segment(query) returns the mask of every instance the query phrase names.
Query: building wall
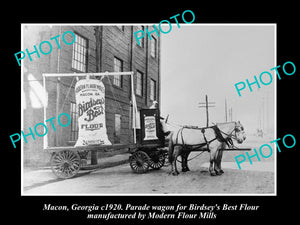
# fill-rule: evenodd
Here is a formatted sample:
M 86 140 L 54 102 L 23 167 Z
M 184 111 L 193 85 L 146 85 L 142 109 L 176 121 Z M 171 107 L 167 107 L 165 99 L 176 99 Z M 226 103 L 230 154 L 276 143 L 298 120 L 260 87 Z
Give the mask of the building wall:
M 150 78 L 157 81 L 156 95 L 159 101 L 160 84 L 159 79 L 159 59 L 160 43 L 158 38 L 158 51 L 157 58 L 150 57 L 150 42 L 146 37 L 144 47 L 140 47 L 134 38 L 133 33 L 137 30 L 137 26 L 124 26 L 122 30 L 116 26 L 101 26 L 101 36 L 98 43 L 95 36 L 95 26 L 44 26 L 26 25 L 23 29 L 23 52 L 26 49 L 34 51 L 33 45 L 39 46 L 42 41 L 49 41 L 52 45 L 52 52 L 48 55 L 41 54 L 39 59 L 35 53 L 31 55 L 33 60 L 31 62 L 27 57 L 22 61 L 23 65 L 23 95 L 22 99 L 23 107 L 23 130 L 25 134 L 29 134 L 29 127 L 33 128 L 38 123 L 43 123 L 43 104 L 47 105 L 46 116 L 46 120 L 54 117 L 53 121 L 56 131 L 52 129 L 50 122 L 44 123 L 48 125 L 48 146 L 61 146 L 72 145 L 75 143 L 70 140 L 71 126 L 62 128 L 57 122 L 57 116 L 61 113 L 68 113 L 71 117 L 71 102 L 75 102 L 74 88 L 76 81 L 76 77 L 47 78 L 46 85 L 46 94 L 43 88 L 42 73 L 77 73 L 81 72 L 72 68 L 72 57 L 73 45 L 67 45 L 62 41 L 61 37 L 64 32 L 69 31 L 84 37 L 88 40 L 87 72 L 95 72 L 114 71 L 114 57 L 123 61 L 123 71 L 134 71 L 135 75 L 137 70 L 143 73 L 143 95 L 136 97 L 139 109 L 148 107 L 152 103 L 149 99 L 150 86 L 149 88 Z M 106 123 L 108 136 L 112 143 L 128 143 L 132 140 L 131 119 L 129 116 L 131 111 L 130 102 L 131 95 L 130 76 L 123 76 L 122 87 L 118 87 L 113 84 L 113 77 L 105 77 L 103 80 L 106 90 Z M 24 152 L 23 157 L 25 165 L 48 165 L 51 156 L 43 151 L 43 138 L 35 135 L 35 141 L 30 134 L 27 138 L 28 143 L 24 143 Z M 117 114 L 121 115 L 121 126 L 120 139 L 116 137 L 115 124 Z M 54 40 L 50 41 L 50 38 L 60 34 L 59 42 L 61 49 L 57 47 Z M 68 43 L 72 41 L 72 35 L 66 35 L 65 38 Z M 42 134 L 44 130 L 42 126 L 38 126 L 37 132 Z M 43 51 L 48 52 L 47 45 L 43 44 Z M 61 119 L 62 124 L 67 123 L 67 119 Z M 95 52 L 98 47 L 99 55 Z M 136 78 L 133 85 L 136 86 Z
M 122 87 L 118 87 L 113 84 L 113 77 L 107 77 L 103 79 L 104 84 L 106 88 L 106 102 L 107 132 L 109 137 L 112 142 L 117 142 L 118 138 L 116 138 L 114 134 L 115 130 L 115 114 L 121 114 L 121 132 L 120 143 L 128 143 L 130 139 L 128 130 L 129 124 L 130 98 L 130 76 L 122 76 Z M 102 71 L 114 72 L 114 58 L 117 58 L 123 62 L 123 71 L 130 71 L 130 26 L 124 26 L 122 30 L 115 26 L 103 26 L 102 47 Z

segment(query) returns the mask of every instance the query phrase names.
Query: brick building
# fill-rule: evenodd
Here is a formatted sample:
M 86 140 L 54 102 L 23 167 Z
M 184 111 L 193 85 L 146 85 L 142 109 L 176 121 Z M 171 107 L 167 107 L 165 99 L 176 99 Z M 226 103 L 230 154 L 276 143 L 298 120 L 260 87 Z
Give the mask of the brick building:
M 53 147 L 73 145 L 78 138 L 78 129 L 76 121 L 77 115 L 74 88 L 77 77 L 46 78 L 46 88 L 43 88 L 42 73 L 66 73 L 130 71 L 134 71 L 134 88 L 138 109 L 149 107 L 154 99 L 160 102 L 160 39 L 156 33 L 152 33 L 152 40 L 145 36 L 141 41 L 141 45 L 137 44 L 133 33 L 138 30 L 145 30 L 146 26 L 124 26 L 68 25 L 35 25 L 27 24 L 22 26 L 22 51 L 28 50 L 26 57 L 21 61 L 22 67 L 22 129 L 25 134 L 30 134 L 29 127 L 33 129 L 36 124 L 44 122 L 44 106 L 46 106 L 46 119 L 57 117 L 61 113 L 68 113 L 72 119 L 70 126 L 62 128 L 58 125 L 56 120 L 53 120 L 56 130 L 48 129 L 47 137 L 49 146 Z M 130 101 L 131 93 L 130 76 L 113 76 L 102 79 L 105 86 L 106 109 L 106 122 L 108 138 L 114 145 L 131 143 L 132 135 L 130 112 L 131 108 Z M 43 150 L 43 137 L 36 137 L 34 141 L 32 135 L 26 136 L 27 143 L 23 142 L 23 157 L 24 165 L 45 165 L 49 163 L 50 155 Z M 39 125 L 37 132 L 44 133 L 38 129 L 44 129 Z M 152 30 L 153 26 L 147 26 L 148 30 Z M 75 40 L 72 33 L 66 31 L 72 31 L 75 35 Z

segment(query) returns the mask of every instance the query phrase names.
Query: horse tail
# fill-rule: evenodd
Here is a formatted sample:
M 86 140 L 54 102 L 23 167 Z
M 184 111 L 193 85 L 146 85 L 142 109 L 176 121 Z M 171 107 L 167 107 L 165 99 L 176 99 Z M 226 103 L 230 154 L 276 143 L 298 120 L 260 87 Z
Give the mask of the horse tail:
M 171 164 L 173 161 L 173 156 L 174 146 L 172 138 L 173 134 L 173 132 L 171 132 L 171 134 L 169 136 L 169 142 L 168 149 L 169 147 L 168 154 L 168 159 Z

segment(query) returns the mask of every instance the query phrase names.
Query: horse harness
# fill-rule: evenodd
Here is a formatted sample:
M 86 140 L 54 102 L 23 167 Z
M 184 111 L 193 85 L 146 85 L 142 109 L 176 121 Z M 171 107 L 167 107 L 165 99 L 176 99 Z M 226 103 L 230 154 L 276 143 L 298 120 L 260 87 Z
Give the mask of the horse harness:
M 234 130 L 229 134 L 227 134 L 220 130 L 217 126 L 218 125 L 214 125 L 214 126 L 202 128 L 191 128 L 194 129 L 200 129 L 203 135 L 203 137 L 205 141 L 205 143 L 203 143 L 195 145 L 188 145 L 184 143 L 183 135 L 182 133 L 184 128 L 186 128 L 187 127 L 182 127 L 177 133 L 176 140 L 176 144 L 174 145 L 179 145 L 178 142 L 179 135 L 181 136 L 182 146 L 184 148 L 188 147 L 192 147 L 196 149 L 199 149 L 206 145 L 207 145 L 207 151 L 210 152 L 209 148 L 209 144 L 216 140 L 220 141 L 221 142 L 226 143 L 228 147 L 234 146 L 231 137 L 231 135 Z M 214 131 L 216 135 L 216 136 L 214 139 L 207 141 L 207 139 L 205 135 L 205 130 L 209 128 L 212 128 Z M 222 133 L 228 136 L 227 138 L 224 138 L 221 133 Z

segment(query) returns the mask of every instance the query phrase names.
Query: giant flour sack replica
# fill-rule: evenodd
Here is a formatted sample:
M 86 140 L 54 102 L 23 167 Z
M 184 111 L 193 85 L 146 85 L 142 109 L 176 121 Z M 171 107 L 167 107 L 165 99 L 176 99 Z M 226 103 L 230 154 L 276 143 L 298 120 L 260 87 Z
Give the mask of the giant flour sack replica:
M 78 126 L 79 128 L 78 139 L 74 147 L 80 146 L 95 145 L 111 145 L 111 143 L 108 139 L 107 135 L 105 117 L 105 89 L 104 85 L 101 80 L 93 79 L 82 79 L 77 82 L 75 86 L 75 93 L 76 101 L 78 112 Z

